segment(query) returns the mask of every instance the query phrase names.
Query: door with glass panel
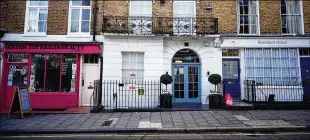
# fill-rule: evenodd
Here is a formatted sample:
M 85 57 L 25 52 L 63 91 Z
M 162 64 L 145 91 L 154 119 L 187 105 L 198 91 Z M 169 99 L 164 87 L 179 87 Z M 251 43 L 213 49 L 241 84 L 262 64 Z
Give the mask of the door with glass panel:
M 224 86 L 224 94 L 229 93 L 230 93 L 233 99 L 240 99 L 241 94 L 240 83 L 239 65 L 239 60 L 237 59 L 224 59 L 222 65 L 223 82 Z
M 200 90 L 199 69 L 199 65 L 185 65 L 179 64 L 181 65 L 174 65 L 173 68 L 173 79 L 174 77 L 173 92 L 174 102 L 179 103 L 177 102 L 181 102 L 186 103 L 184 102 L 193 103 L 199 103 L 200 101 Z

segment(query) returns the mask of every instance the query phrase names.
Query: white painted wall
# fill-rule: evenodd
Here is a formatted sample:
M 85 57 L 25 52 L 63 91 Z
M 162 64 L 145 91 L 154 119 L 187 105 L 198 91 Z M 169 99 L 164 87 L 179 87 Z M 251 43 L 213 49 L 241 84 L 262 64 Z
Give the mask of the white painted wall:
M 207 102 L 207 97 L 214 86 L 207 81 L 208 77 L 207 73 L 208 71 L 212 74 L 216 73 L 222 75 L 222 52 L 220 48 L 208 47 L 204 46 L 204 42 L 201 37 L 201 39 L 193 40 L 192 37 L 175 37 L 171 38 L 157 37 L 122 37 L 110 36 L 104 38 L 103 61 L 103 80 L 122 80 L 122 52 L 144 52 L 144 69 L 145 67 L 144 76 L 144 80 L 152 80 L 159 81 L 160 76 L 166 72 L 168 72 L 171 76 L 172 59 L 173 55 L 178 51 L 185 48 L 184 45 L 184 41 L 188 41 L 190 45 L 187 48 L 191 49 L 197 53 L 200 58 L 201 64 L 201 95 L 202 93 L 201 103 L 206 104 Z M 112 109 L 115 104 L 112 96 L 106 96 L 103 100 L 103 104 L 111 107 Z M 142 100 L 142 104 L 139 106 L 148 105 L 147 99 L 142 96 L 137 98 Z M 171 89 L 171 85 L 169 85 L 168 90 L 172 91 Z M 130 98 L 125 99 L 132 101 L 134 100 Z M 135 90 L 132 94 L 137 94 Z
M 163 74 L 163 41 L 161 38 L 143 37 L 117 37 L 119 38 L 113 37 L 105 37 L 104 47 L 103 52 L 103 80 L 122 80 L 122 52 L 144 52 L 144 80 L 159 80 L 159 76 Z
M 171 68 L 173 55 L 178 51 L 185 48 L 192 49 L 200 57 L 201 67 L 201 103 L 203 104 L 207 104 L 207 96 L 209 95 L 211 88 L 213 91 L 214 87 L 211 83 L 208 82 L 208 77 L 207 73 L 209 70 L 210 74 L 218 74 L 222 75 L 222 50 L 219 48 L 215 48 L 210 46 L 208 47 L 204 46 L 203 40 L 197 39 L 199 40 L 192 40 L 191 37 L 180 37 L 170 40 L 164 40 L 164 61 L 163 59 L 164 67 L 164 72 L 168 71 L 170 75 L 172 72 Z M 185 47 L 184 44 L 185 40 L 190 42 L 188 47 Z M 172 92 L 171 88 L 171 84 L 168 88 Z

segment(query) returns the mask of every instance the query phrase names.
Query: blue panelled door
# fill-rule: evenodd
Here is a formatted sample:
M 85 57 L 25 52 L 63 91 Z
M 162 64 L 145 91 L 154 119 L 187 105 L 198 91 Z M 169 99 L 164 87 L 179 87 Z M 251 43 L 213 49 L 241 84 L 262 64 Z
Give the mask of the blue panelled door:
M 306 57 L 302 58 L 304 57 L 300 58 L 301 73 L 302 85 L 304 90 L 304 94 L 310 94 L 310 58 L 308 57 Z
M 233 99 L 240 99 L 241 97 L 240 81 L 239 66 L 239 59 L 223 59 L 222 67 L 223 81 L 224 91 L 223 89 L 224 94 L 229 93 L 230 93 Z
M 200 68 L 199 64 L 189 65 L 191 64 L 176 64 L 174 65 L 173 66 L 173 83 L 173 92 L 174 102 L 179 102 L 186 103 L 184 102 L 193 103 L 200 103 L 200 78 Z

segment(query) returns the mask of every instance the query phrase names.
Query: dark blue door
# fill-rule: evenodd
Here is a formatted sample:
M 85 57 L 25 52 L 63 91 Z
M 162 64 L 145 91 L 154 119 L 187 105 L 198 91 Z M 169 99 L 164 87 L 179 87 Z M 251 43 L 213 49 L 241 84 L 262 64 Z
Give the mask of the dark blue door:
M 223 82 L 224 90 L 224 94 L 229 93 L 230 93 L 234 100 L 235 99 L 240 99 L 241 97 L 240 82 L 239 65 L 239 59 L 223 59 L 222 68 Z
M 300 58 L 301 73 L 302 83 L 302 84 L 304 91 L 305 94 L 310 94 L 310 58 L 308 57 L 303 57 L 305 58 Z

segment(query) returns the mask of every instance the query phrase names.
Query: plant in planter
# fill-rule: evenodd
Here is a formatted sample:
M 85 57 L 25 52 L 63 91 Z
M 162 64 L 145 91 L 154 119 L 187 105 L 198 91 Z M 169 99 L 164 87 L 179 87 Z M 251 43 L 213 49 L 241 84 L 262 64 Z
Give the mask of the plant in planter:
M 160 99 L 160 108 L 172 108 L 172 94 L 168 91 L 167 90 L 167 85 L 172 83 L 172 81 L 173 81 L 171 76 L 170 76 L 167 71 L 165 75 L 164 73 L 160 78 L 160 82 L 165 85 L 166 85 L 166 92 L 165 90 L 164 94 L 160 94 L 159 101 Z
M 209 102 L 209 108 L 222 108 L 222 107 L 224 103 L 224 97 L 220 94 L 219 93 L 221 92 L 217 91 L 217 87 L 219 83 L 221 83 L 222 79 L 221 81 L 221 76 L 218 74 L 213 74 L 209 76 L 208 80 L 211 84 L 215 85 L 215 90 L 210 90 L 211 94 L 208 96 Z

